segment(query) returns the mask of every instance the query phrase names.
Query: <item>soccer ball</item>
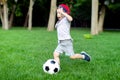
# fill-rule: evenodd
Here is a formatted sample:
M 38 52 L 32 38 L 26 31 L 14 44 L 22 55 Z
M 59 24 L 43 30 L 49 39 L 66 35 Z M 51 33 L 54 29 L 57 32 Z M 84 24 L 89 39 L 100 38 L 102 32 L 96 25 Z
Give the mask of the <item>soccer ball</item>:
M 43 69 L 45 73 L 51 74 L 55 74 L 59 72 L 60 71 L 60 67 L 58 63 L 56 63 L 58 62 L 53 59 L 48 59 L 43 65 Z

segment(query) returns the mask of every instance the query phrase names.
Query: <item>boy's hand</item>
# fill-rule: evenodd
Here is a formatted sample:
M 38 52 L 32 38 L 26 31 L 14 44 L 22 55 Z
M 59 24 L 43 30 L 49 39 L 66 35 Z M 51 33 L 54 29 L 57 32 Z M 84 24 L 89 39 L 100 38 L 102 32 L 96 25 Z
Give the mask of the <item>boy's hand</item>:
M 62 14 L 66 13 L 63 11 L 63 8 L 60 8 L 60 13 Z
M 62 14 L 66 13 L 63 11 L 63 8 L 59 8 L 58 10 L 57 8 L 57 12 L 61 14 Z
M 60 16 L 61 14 L 65 16 L 69 21 L 72 21 L 74 19 L 72 17 L 65 12 L 64 13 L 63 8 L 59 8 L 58 7 L 57 12 Z

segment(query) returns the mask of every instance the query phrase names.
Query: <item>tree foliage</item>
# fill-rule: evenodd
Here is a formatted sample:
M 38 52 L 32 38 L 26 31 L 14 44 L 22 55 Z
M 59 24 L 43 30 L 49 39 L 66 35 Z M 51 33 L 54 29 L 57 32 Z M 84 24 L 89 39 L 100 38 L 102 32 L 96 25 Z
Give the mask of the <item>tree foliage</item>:
M 112 2 L 109 6 L 108 4 L 108 8 L 109 8 L 114 11 L 116 10 L 120 10 L 120 0 L 115 0 L 115 2 Z
M 74 20 L 72 23 L 72 26 L 85 26 L 81 24 L 87 24 L 87 27 L 90 27 L 91 21 L 91 0 L 57 0 L 57 5 L 61 3 L 65 3 L 69 5 L 71 9 L 71 15 L 73 16 Z M 50 7 L 50 1 L 52 0 L 36 0 L 35 3 L 34 7 L 32 7 L 36 9 L 33 9 L 33 26 L 47 26 L 49 17 Z M 16 4 L 15 0 L 7 0 L 8 4 L 8 8 L 9 16 L 9 18 L 11 14 L 13 9 L 13 5 L 17 5 L 16 6 L 14 14 L 15 18 L 14 18 L 15 20 L 13 21 L 14 25 L 20 26 L 24 24 L 25 18 L 28 11 L 29 5 L 29 1 L 27 0 L 16 0 L 18 1 Z M 105 4 L 107 9 L 106 15 L 107 14 L 108 21 L 110 21 L 108 17 L 110 15 L 111 15 L 115 18 L 120 18 L 118 15 L 119 15 L 120 9 L 120 0 L 99 0 L 99 5 L 100 9 L 102 4 Z M 109 25 L 108 23 L 107 25 Z M 40 15 L 41 14 L 43 15 Z

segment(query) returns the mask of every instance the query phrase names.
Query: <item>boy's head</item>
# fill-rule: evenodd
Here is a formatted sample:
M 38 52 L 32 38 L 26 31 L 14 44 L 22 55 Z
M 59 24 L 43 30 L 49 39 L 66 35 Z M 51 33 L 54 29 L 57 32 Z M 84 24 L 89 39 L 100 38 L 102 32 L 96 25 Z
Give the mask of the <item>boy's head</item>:
M 60 21 L 64 16 L 61 14 L 61 10 L 66 13 L 69 14 L 70 14 L 70 9 L 67 5 L 63 4 L 60 4 L 57 9 L 57 16 Z
M 57 7 L 59 8 L 63 8 L 63 11 L 67 13 L 68 14 L 70 14 L 70 8 L 65 4 L 61 4 Z

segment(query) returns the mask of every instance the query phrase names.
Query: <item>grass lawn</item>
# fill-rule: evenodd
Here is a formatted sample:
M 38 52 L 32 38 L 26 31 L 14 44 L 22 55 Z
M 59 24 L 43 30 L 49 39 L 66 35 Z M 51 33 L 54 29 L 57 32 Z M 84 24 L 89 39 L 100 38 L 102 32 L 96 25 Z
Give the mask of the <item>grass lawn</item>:
M 64 55 L 61 55 L 61 70 L 58 74 L 54 75 L 50 75 L 43 72 L 42 66 L 47 59 L 53 58 L 53 52 L 57 45 L 57 38 L 56 31 L 51 32 L 47 32 L 45 28 L 35 28 L 31 31 L 26 30 L 26 29 L 19 28 L 15 28 L 7 31 L 0 29 L 0 80 L 120 80 L 120 31 L 103 31 L 105 32 L 100 34 L 96 36 L 95 37 L 94 35 L 92 39 L 86 39 L 82 36 L 90 32 L 88 29 L 83 29 L 79 28 L 75 29 L 71 28 L 71 34 L 74 40 L 74 51 L 76 52 L 80 52 L 84 50 L 90 54 L 92 58 L 92 62 L 88 62 L 81 60 L 72 60 L 68 57 Z

